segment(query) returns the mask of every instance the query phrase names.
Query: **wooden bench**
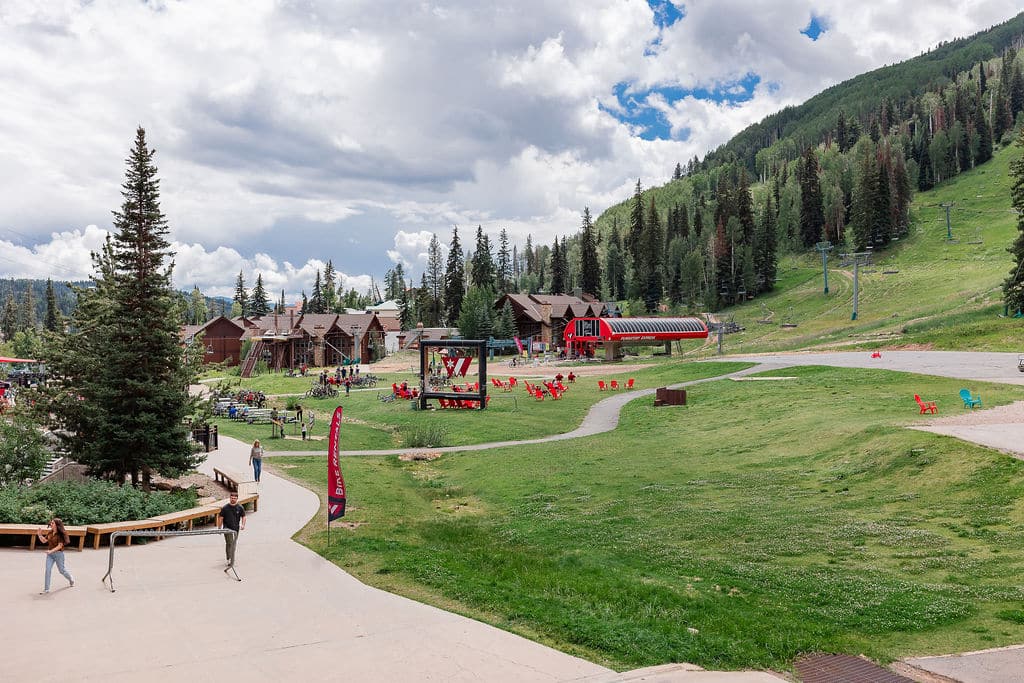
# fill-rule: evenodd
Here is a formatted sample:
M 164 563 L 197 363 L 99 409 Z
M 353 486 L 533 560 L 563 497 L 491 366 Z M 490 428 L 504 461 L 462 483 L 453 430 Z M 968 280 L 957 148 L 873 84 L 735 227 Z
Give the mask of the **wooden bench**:
M 25 524 L 0 524 L 0 536 L 4 535 L 19 536 L 30 536 L 29 546 L 30 550 L 34 550 L 37 542 L 37 533 L 45 525 Z M 65 530 L 71 538 L 78 538 L 78 551 L 83 550 L 87 531 L 87 527 L 83 526 L 65 526 Z
M 240 505 L 244 506 L 251 503 L 253 512 L 258 512 L 258 504 L 259 494 L 254 492 L 244 492 L 239 494 L 237 502 Z M 212 505 L 217 508 L 218 513 L 225 505 L 229 504 L 230 499 L 226 498 L 217 501 Z
M 199 506 L 182 511 L 155 516 L 151 519 L 159 521 L 162 523 L 158 528 L 162 530 L 171 525 L 182 523 L 187 523 L 187 530 L 191 531 L 193 528 L 193 522 L 197 519 L 216 517 L 220 509 L 213 504 Z
M 119 531 L 126 531 L 161 528 L 162 522 L 157 519 L 147 519 L 143 520 L 138 520 L 89 525 L 86 528 L 88 532 L 94 535 L 94 549 L 98 549 L 102 536 Z M 126 539 L 126 545 L 131 546 L 131 538 L 129 535 Z
M 231 470 L 214 467 L 214 478 L 216 482 L 221 483 L 231 491 L 239 491 L 239 484 L 254 482 L 253 475 L 244 475 Z

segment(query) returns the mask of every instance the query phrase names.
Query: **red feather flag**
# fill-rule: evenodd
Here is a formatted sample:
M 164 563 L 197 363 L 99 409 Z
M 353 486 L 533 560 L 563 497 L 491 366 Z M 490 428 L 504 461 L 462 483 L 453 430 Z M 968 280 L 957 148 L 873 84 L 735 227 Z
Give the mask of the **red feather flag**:
M 342 418 L 342 407 L 338 406 L 333 414 L 329 432 L 328 455 L 328 523 L 345 515 L 346 497 L 345 485 L 340 466 L 339 443 L 340 429 Z

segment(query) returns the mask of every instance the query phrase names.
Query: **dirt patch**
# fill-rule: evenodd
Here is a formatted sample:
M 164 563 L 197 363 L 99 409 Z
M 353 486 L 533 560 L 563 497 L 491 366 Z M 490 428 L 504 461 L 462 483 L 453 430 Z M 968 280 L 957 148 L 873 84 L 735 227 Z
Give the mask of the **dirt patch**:
M 886 349 L 896 351 L 929 351 L 934 350 L 934 344 L 930 343 L 909 343 L 911 344 L 895 345 L 890 347 L 886 347 Z
M 928 425 L 965 425 L 969 426 L 980 425 L 1001 424 L 1024 423 L 1024 401 L 1018 401 L 1011 404 L 983 410 L 979 409 L 972 410 L 966 409 L 961 413 L 943 416 L 929 420 Z
M 399 459 L 403 461 L 432 461 L 441 457 L 443 453 L 436 451 L 416 451 L 418 452 L 405 453 L 399 456 Z
M 204 498 L 212 497 L 216 499 L 228 498 L 229 491 L 226 487 L 217 482 L 213 478 L 201 473 L 193 472 L 174 479 L 158 476 L 154 476 L 152 480 L 154 487 L 159 490 L 184 490 L 190 488 L 195 488 L 199 497 Z

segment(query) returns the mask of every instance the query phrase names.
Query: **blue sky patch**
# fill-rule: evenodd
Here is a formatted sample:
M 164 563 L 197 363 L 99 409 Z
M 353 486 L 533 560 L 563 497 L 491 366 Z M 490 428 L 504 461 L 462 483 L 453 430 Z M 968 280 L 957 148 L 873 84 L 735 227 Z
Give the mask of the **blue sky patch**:
M 741 80 L 719 83 L 710 88 L 706 87 L 689 89 L 676 86 L 657 87 L 642 91 L 629 91 L 630 83 L 620 82 L 612 89 L 619 106 L 615 109 L 605 107 L 601 108 L 621 122 L 640 128 L 639 136 L 646 140 L 664 139 L 686 140 L 691 132 L 688 128 L 680 130 L 673 136 L 670 124 L 663 113 L 648 104 L 648 98 L 654 95 L 659 95 L 670 105 L 686 97 L 692 97 L 699 100 L 708 100 L 718 103 L 737 104 L 751 99 L 755 88 L 761 81 L 760 75 L 748 73 Z
M 681 19 L 685 16 L 685 8 L 681 6 L 677 6 L 672 0 L 647 0 L 650 7 L 654 13 L 655 19 L 655 24 L 661 28 L 665 28 L 673 24 Z
M 800 32 L 803 34 L 808 36 L 812 41 L 816 41 L 821 34 L 827 31 L 828 27 L 825 18 L 812 14 L 808 25 Z

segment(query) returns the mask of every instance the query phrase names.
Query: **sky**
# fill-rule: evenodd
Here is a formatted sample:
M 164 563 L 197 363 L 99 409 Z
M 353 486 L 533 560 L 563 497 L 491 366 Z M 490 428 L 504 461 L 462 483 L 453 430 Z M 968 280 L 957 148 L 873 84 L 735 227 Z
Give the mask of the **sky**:
M 154 153 L 175 256 L 174 286 L 230 297 L 239 271 L 251 288 L 258 273 L 274 299 L 296 300 L 330 259 L 344 286 L 364 290 L 398 262 L 418 280 L 432 233 L 446 244 L 456 225 L 464 246 L 471 245 L 478 225 L 494 239 L 505 228 L 514 243 L 545 243 L 578 230 L 584 206 L 594 215 L 631 196 L 638 177 L 645 187 L 664 184 L 677 164 L 705 155 L 750 124 L 858 74 L 921 54 L 941 42 L 972 34 L 1009 19 L 1021 9 L 1009 0 L 932 0 L 926 11 L 910 0 L 858 3 L 843 0 L 580 0 L 538 1 L 306 0 L 0 1 L 0 276 L 84 280 L 92 273 L 90 252 L 98 249 L 121 202 L 120 186 L 137 125 L 143 127 Z

